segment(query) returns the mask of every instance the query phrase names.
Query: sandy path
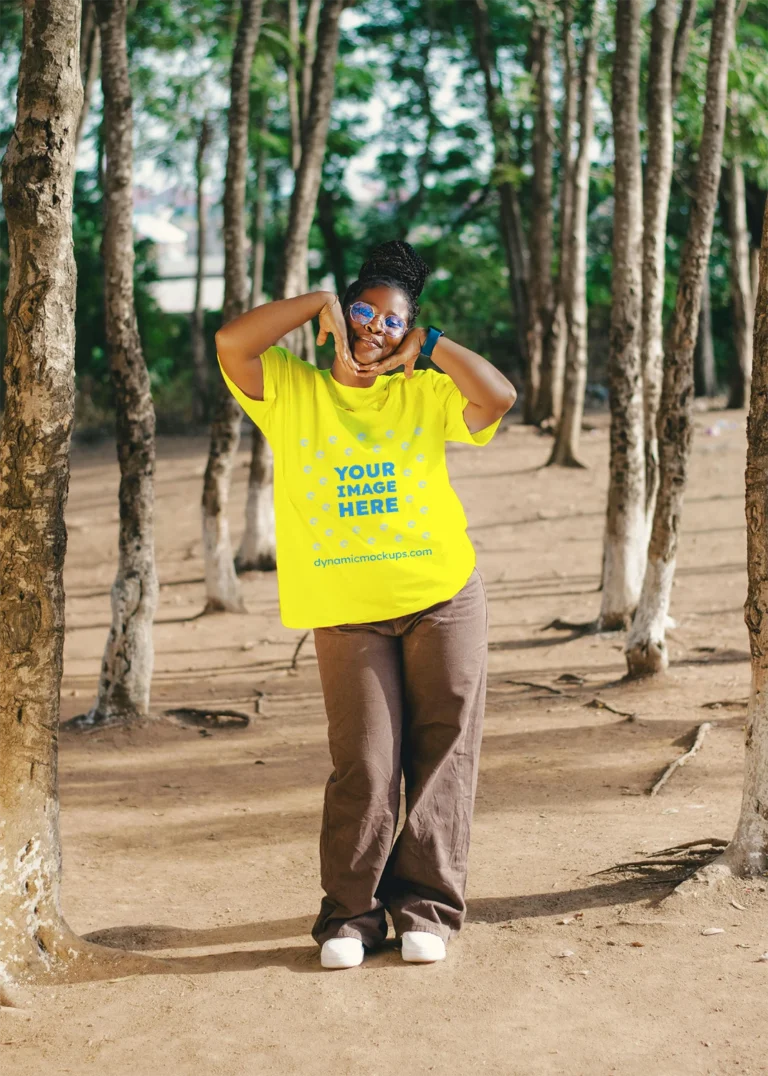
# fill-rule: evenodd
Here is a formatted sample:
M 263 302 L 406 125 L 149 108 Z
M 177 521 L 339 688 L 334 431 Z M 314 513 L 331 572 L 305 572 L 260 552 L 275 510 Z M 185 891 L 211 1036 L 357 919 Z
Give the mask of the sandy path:
M 249 615 L 190 620 L 202 606 L 198 505 L 205 447 L 201 440 L 164 441 L 159 462 L 158 550 L 161 590 L 154 701 L 158 711 L 180 704 L 230 706 L 252 715 L 248 729 L 211 734 L 162 724 L 136 733 L 62 734 L 62 824 L 65 853 L 64 905 L 72 926 L 169 957 L 163 973 L 41 990 L 32 1009 L 0 1014 L 0 1071 L 7 1076 L 72 1073 L 82 1076 L 365 1076 L 486 1073 L 502 1076 L 762 1076 L 765 1072 L 768 965 L 756 959 L 768 946 L 765 886 L 754 883 L 652 907 L 647 887 L 592 872 L 684 840 L 730 835 L 738 813 L 744 708 L 750 674 L 741 606 L 745 595 L 743 500 L 744 428 L 739 415 L 698 416 L 695 461 L 673 605 L 671 676 L 660 686 L 611 686 L 624 671 L 620 636 L 576 638 L 540 629 L 556 616 L 583 621 L 595 616 L 608 449 L 605 423 L 584 441 L 587 472 L 540 471 L 551 442 L 517 426 L 507 427 L 487 450 L 452 449 L 451 470 L 467 510 L 491 606 L 491 676 L 471 864 L 468 923 L 442 966 L 410 967 L 388 948 L 349 973 L 322 972 L 308 932 L 319 898 L 316 849 L 323 786 L 329 770 L 322 707 L 311 639 L 300 653 L 298 675 L 286 673 L 299 633 L 280 627 L 274 578 L 246 580 Z M 89 706 L 108 621 L 116 531 L 116 471 L 110 446 L 77 449 L 71 492 L 64 716 L 71 717 Z M 694 726 L 711 717 L 718 722 L 697 758 L 654 800 L 642 794 Z M 248 461 L 244 450 L 238 466 L 232 520 L 241 520 Z M 634 721 L 588 703 L 596 699 L 637 715 Z M 734 703 L 714 711 L 701 708 L 715 699 Z M 563 673 L 578 674 L 584 683 L 556 682 Z M 548 684 L 562 694 L 510 682 Z M 701 936 L 712 925 L 725 933 Z

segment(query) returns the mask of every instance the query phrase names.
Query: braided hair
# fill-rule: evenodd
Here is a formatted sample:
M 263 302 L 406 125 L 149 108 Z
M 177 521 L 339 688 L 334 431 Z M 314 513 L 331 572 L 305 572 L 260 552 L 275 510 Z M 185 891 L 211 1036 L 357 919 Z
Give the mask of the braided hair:
M 344 314 L 366 288 L 382 285 L 395 288 L 404 294 L 407 300 L 409 312 L 408 329 L 412 327 L 420 309 L 417 300 L 431 271 L 429 267 L 410 244 L 401 240 L 391 240 L 375 247 L 361 267 L 358 278 L 347 288 L 342 301 L 342 307 Z

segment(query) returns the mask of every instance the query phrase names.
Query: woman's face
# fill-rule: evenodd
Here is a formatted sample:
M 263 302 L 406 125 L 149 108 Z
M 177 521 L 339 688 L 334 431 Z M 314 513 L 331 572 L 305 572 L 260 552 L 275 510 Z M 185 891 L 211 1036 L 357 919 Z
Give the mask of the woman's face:
M 364 289 L 356 301 L 368 303 L 373 309 L 376 316 L 364 326 L 352 320 L 347 310 L 346 318 L 350 348 L 355 359 L 361 365 L 367 365 L 385 359 L 395 351 L 408 331 L 409 309 L 408 302 L 404 294 L 397 289 L 381 285 Z M 384 332 L 383 321 L 390 315 L 396 315 L 407 325 L 402 333 L 394 337 Z

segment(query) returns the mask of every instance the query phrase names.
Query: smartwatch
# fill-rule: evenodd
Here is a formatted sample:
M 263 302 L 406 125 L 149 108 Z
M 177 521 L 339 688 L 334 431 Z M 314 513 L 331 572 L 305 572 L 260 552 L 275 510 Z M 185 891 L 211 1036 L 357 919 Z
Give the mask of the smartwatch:
M 430 359 L 437 341 L 445 333 L 431 325 L 428 328 L 427 334 L 418 357 Z

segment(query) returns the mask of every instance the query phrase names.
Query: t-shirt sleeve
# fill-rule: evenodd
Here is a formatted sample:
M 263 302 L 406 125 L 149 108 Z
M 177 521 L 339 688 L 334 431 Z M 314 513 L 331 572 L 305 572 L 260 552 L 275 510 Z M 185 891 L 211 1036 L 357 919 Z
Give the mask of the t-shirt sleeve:
M 264 400 L 256 400 L 245 394 L 231 379 L 226 373 L 217 354 L 221 372 L 227 386 L 234 397 L 251 420 L 267 434 L 272 426 L 281 407 L 281 401 L 287 403 L 289 385 L 292 378 L 292 363 L 301 363 L 300 359 L 285 348 L 271 345 L 261 356 L 264 390 Z
M 461 392 L 458 387 L 447 374 L 430 371 L 432 384 L 439 406 L 443 409 L 445 420 L 445 440 L 480 446 L 486 445 L 491 440 L 499 426 L 500 418 L 483 429 L 473 433 L 467 427 L 463 412 L 469 401 Z

